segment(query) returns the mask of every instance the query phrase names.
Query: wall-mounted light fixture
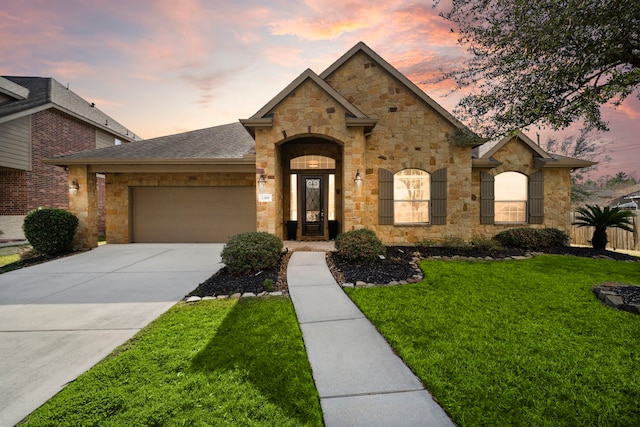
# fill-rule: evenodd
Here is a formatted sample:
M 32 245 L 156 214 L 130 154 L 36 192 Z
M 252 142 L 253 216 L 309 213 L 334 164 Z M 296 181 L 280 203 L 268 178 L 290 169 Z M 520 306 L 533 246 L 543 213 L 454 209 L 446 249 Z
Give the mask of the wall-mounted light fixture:
M 266 181 L 267 179 L 265 174 L 261 174 L 259 179 L 258 182 L 258 187 L 261 189 L 265 189 L 266 187 Z
M 80 187 L 77 180 L 75 178 L 71 183 L 69 187 L 69 190 L 70 194 L 74 195 L 77 194 L 78 191 Z
M 358 169 L 355 175 L 354 180 L 355 187 L 359 188 L 362 186 L 363 180 L 359 172 L 359 170 Z

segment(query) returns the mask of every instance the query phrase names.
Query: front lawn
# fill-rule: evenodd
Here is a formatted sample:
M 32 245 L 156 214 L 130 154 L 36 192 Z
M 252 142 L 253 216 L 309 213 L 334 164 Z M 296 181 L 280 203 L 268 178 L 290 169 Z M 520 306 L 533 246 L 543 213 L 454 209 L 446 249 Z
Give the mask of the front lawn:
M 419 284 L 394 287 L 347 289 L 348 293 L 381 332 L 459 426 L 580 426 L 593 425 L 626 426 L 637 425 L 640 418 L 640 316 L 608 308 L 596 300 L 591 290 L 592 285 L 607 281 L 640 284 L 640 264 L 564 256 L 548 255 L 520 261 L 466 262 L 426 260 L 420 263 L 426 277 Z
M 179 304 L 166 313 L 109 357 L 73 382 L 28 417 L 26 425 L 51 426 L 106 425 L 113 426 L 166 425 L 264 426 L 322 426 L 322 414 L 297 320 L 290 300 L 285 298 L 261 298 L 255 299 L 202 301 L 194 305 Z

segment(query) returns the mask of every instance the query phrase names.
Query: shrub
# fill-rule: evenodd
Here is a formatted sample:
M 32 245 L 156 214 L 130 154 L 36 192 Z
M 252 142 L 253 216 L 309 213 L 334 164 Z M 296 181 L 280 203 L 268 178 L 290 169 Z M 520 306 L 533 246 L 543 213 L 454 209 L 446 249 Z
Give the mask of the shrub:
M 502 245 L 496 240 L 483 237 L 475 237 L 470 241 L 471 247 L 484 251 L 499 251 L 504 249 Z
M 470 246 L 470 244 L 466 242 L 462 238 L 453 236 L 446 236 L 443 240 L 440 246 L 444 248 L 457 249 L 468 249 Z
M 415 246 L 418 247 L 434 247 L 439 246 L 438 241 L 437 243 L 434 239 L 426 238 L 422 240 L 415 243 Z
M 24 219 L 23 228 L 25 236 L 34 249 L 42 253 L 52 255 L 71 251 L 73 238 L 79 222 L 77 217 L 71 213 L 62 209 L 50 208 L 39 208 L 28 213 Z
M 282 241 L 277 237 L 266 232 L 246 232 L 232 236 L 229 240 L 222 252 L 222 261 L 228 268 L 231 274 L 238 275 L 244 275 L 253 274 L 264 269 L 273 268 L 277 267 L 279 263 L 283 246 Z
M 354 262 L 373 263 L 378 259 L 378 255 L 386 253 L 386 248 L 373 231 L 365 229 L 360 229 L 339 234 L 335 241 L 335 248 L 339 255 L 348 260 Z
M 557 247 L 568 246 L 570 241 L 570 236 L 565 232 L 561 230 L 554 228 L 547 228 L 539 230 L 542 235 L 543 241 L 545 247 Z
M 495 238 L 498 242 L 504 246 L 520 248 L 528 250 L 536 250 L 561 246 L 566 246 L 569 240 L 569 236 L 564 232 L 560 230 L 552 228 L 541 229 L 525 228 L 517 228 L 503 231 L 497 234 Z

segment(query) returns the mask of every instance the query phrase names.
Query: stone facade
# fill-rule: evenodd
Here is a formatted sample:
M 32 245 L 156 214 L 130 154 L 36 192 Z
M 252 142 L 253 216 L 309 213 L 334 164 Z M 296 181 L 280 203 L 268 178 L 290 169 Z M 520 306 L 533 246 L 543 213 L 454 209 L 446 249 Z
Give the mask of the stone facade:
M 471 226 L 466 234 L 461 235 L 468 239 L 478 236 L 492 237 L 499 232 L 511 228 L 522 227 L 523 223 L 511 225 L 507 224 L 480 224 L 480 172 L 484 171 L 494 175 L 510 171 L 518 172 L 528 176 L 542 170 L 544 174 L 544 223 L 527 225 L 533 228 L 543 228 L 548 227 L 557 228 L 569 233 L 571 227 L 570 214 L 571 210 L 570 199 L 570 191 L 571 185 L 569 169 L 559 168 L 536 169 L 534 163 L 534 155 L 530 148 L 514 138 L 503 146 L 493 157 L 502 164 L 497 167 L 489 169 L 474 168 L 473 173 L 472 194 L 470 208 Z
M 439 241 L 447 237 L 459 237 L 467 240 L 477 237 L 490 237 L 507 228 L 520 227 L 524 224 L 480 224 L 480 172 L 484 171 L 494 175 L 506 171 L 516 171 L 529 176 L 542 169 L 544 175 L 544 221 L 533 227 L 555 227 L 569 232 L 569 215 L 570 167 L 535 169 L 535 153 L 530 146 L 516 138 L 500 147 L 492 158 L 501 164 L 495 168 L 475 166 L 472 146 L 457 146 L 451 139 L 459 126 L 455 120 L 424 99 L 415 89 L 406 84 L 391 72 L 388 65 L 362 49 L 343 61 L 327 75 L 323 75 L 323 81 L 369 118 L 376 120 L 375 127 L 369 133 L 362 127 L 349 127 L 344 119 L 349 112 L 312 78 L 306 80 L 283 97 L 264 117 L 272 117 L 271 126 L 255 129 L 257 177 L 263 174 L 268 178 L 266 192 L 273 195 L 272 202 L 258 203 L 257 228 L 284 238 L 283 224 L 289 211 L 288 163 L 288 147 L 311 138 L 340 146 L 343 156 L 328 155 L 336 159 L 336 174 L 339 178 L 336 195 L 340 208 L 336 214 L 342 232 L 364 227 L 374 231 L 386 244 L 412 244 L 426 239 Z M 380 191 L 378 177 L 381 169 L 396 173 L 409 167 L 432 173 L 446 168 L 446 220 L 444 224 L 380 225 L 379 220 L 379 201 Z M 354 186 L 353 178 L 358 170 L 365 179 L 361 188 Z M 309 145 L 306 154 L 318 154 Z
M 589 162 L 550 156 L 522 133 L 477 148 L 455 144 L 456 135 L 464 126 L 411 82 L 364 44 L 360 42 L 319 76 L 308 69 L 248 120 L 241 120 L 243 135 L 234 135 L 234 140 L 221 140 L 216 143 L 228 147 L 245 137 L 251 136 L 255 142 L 255 172 L 252 163 L 253 150 L 231 160 L 244 167 L 233 172 L 216 172 L 224 169 L 200 169 L 197 161 L 175 163 L 172 159 L 146 159 L 123 166 L 122 156 L 101 159 L 94 170 L 106 173 L 106 236 L 109 243 L 130 243 L 130 188 L 141 186 L 256 186 L 256 229 L 286 239 L 290 231 L 284 226 L 291 217 L 291 174 L 304 169 L 291 170 L 290 161 L 301 156 L 323 156 L 335 159 L 335 170 L 317 170 L 317 175 L 335 175 L 335 216 L 341 232 L 364 228 L 372 229 L 386 244 L 413 244 L 427 239 L 439 241 L 451 236 L 469 240 L 476 237 L 490 237 L 507 228 L 527 226 L 527 224 L 481 224 L 481 207 L 484 212 L 483 222 L 492 222 L 490 197 L 481 205 L 480 187 L 492 181 L 486 177 L 508 171 L 515 171 L 531 177 L 532 190 L 529 198 L 535 202 L 530 221 L 532 227 L 555 227 L 569 232 L 570 192 L 570 172 L 572 168 L 591 166 Z M 394 204 L 393 191 L 388 191 L 393 175 L 405 169 L 419 169 L 431 175 L 430 223 L 391 225 L 394 215 L 382 212 Z M 299 204 L 297 238 L 328 239 L 328 228 L 301 236 L 301 220 L 307 221 Z M 92 210 L 93 199 L 78 196 L 78 208 Z M 228 166 L 230 158 L 203 158 L 208 167 L 215 167 L 215 161 Z M 190 141 L 175 135 L 170 144 L 190 146 Z M 357 175 L 363 179 L 359 187 L 354 180 Z M 84 179 L 80 169 L 72 175 Z M 318 217 L 317 212 L 310 208 L 310 217 Z M 82 236 L 88 242 L 92 242 L 93 236 Z M 249 148 L 253 142 L 250 137 L 246 142 Z

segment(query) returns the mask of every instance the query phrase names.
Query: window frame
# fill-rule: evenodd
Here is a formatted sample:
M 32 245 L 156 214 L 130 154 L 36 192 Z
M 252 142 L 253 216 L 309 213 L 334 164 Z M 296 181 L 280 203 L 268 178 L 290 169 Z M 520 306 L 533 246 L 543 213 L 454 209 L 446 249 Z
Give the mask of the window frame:
M 431 187 L 432 183 L 432 174 L 422 169 L 416 168 L 405 168 L 393 174 L 393 226 L 415 226 L 428 225 L 432 223 L 432 191 Z M 395 191 L 396 179 L 401 176 L 399 174 L 406 171 L 417 171 L 421 172 L 422 177 L 427 179 L 426 187 L 429 197 L 428 199 L 398 199 Z M 409 203 L 410 205 L 414 203 L 426 203 L 427 207 L 427 221 L 413 221 L 401 222 L 397 220 L 398 211 L 397 207 L 399 203 Z M 424 191 L 421 184 L 420 192 Z
M 526 174 L 516 171 L 511 170 L 509 171 L 505 171 L 495 175 L 493 184 L 494 186 L 493 211 L 494 224 L 499 225 L 528 224 L 529 222 L 529 201 L 530 197 L 529 192 L 529 178 Z M 508 173 L 511 174 L 517 174 L 520 176 L 524 177 L 524 184 L 525 194 L 524 199 L 499 199 L 499 193 L 497 190 L 496 185 L 498 176 Z M 498 203 L 524 203 L 523 220 L 506 221 L 497 219 L 498 210 Z

